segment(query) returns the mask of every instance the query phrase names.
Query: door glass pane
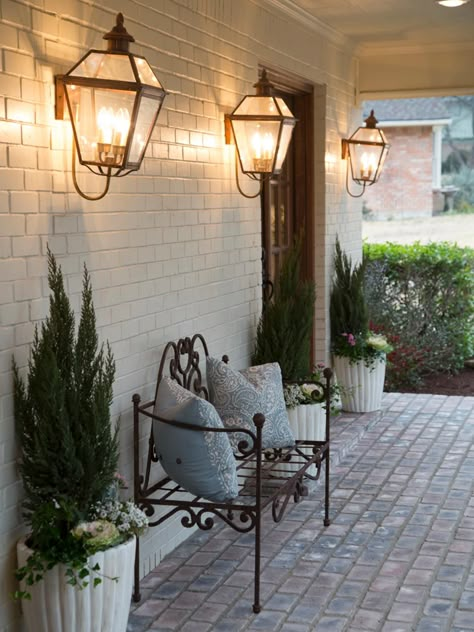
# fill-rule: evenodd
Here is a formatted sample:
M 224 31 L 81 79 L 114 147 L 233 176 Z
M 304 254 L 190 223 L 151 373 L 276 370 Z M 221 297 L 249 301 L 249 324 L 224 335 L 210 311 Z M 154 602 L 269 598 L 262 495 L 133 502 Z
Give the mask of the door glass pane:
M 277 228 L 276 221 L 277 223 L 276 210 L 276 202 L 275 198 L 276 190 L 274 185 L 270 184 L 270 236 L 271 234 L 270 240 L 271 246 L 277 245 Z
M 281 233 L 281 244 L 288 247 L 288 227 L 289 223 L 288 218 L 288 206 L 280 202 L 280 211 Z M 286 196 L 283 198 L 286 200 Z
M 265 270 L 270 282 L 275 283 L 287 252 L 293 241 L 295 226 L 293 215 L 295 207 L 293 199 L 296 195 L 295 166 L 294 154 L 295 150 L 294 144 L 290 144 L 286 160 L 280 164 L 281 171 L 271 177 L 270 181 L 266 183 L 264 188 L 262 217 L 264 217 L 262 241 L 266 246 L 266 253 Z M 286 144 L 290 141 L 292 128 L 284 139 Z M 289 102 L 286 107 L 292 109 Z

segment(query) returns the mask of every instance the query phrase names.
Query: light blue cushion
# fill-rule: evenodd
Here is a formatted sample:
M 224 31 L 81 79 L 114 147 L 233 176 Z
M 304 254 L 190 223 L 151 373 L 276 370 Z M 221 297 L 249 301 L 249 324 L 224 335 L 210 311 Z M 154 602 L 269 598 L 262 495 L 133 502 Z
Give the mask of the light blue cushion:
M 153 420 L 153 431 L 159 460 L 167 474 L 176 482 L 189 492 L 215 502 L 224 502 L 238 495 L 236 464 L 227 434 L 195 431 L 188 430 Z M 160 383 L 154 410 L 154 414 L 166 419 L 198 425 L 203 427 L 224 428 L 216 410 L 213 405 L 183 388 L 176 382 L 164 376 Z
M 263 448 L 281 448 L 293 445 L 295 441 L 290 427 L 283 393 L 281 369 L 278 363 L 271 363 L 253 367 L 239 372 L 220 360 L 208 357 L 207 362 L 207 378 L 211 401 L 216 408 L 225 426 L 231 428 L 240 426 L 256 433 L 253 417 L 256 413 L 262 413 L 265 417 L 265 422 L 263 428 Z M 250 437 L 242 433 L 231 433 L 230 438 L 233 449 L 237 451 L 237 443 L 243 440 L 249 443 Z

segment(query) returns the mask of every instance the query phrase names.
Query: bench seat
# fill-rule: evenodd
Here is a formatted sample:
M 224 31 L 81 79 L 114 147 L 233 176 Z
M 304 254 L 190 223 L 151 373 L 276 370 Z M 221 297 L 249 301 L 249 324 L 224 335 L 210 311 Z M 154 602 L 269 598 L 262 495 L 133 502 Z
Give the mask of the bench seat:
M 319 384 L 325 394 L 326 408 L 326 436 L 324 441 L 298 440 L 290 448 L 262 449 L 262 431 L 265 419 L 261 413 L 254 416 L 255 433 L 245 431 L 250 437 L 247 445 L 242 447 L 235 456 L 239 491 L 238 496 L 226 502 L 216 502 L 192 495 L 167 475 L 153 482 L 152 465 L 158 460 L 151 422 L 148 443 L 148 454 L 144 471 L 140 472 L 141 456 L 139 452 L 139 439 L 143 423 L 156 419 L 176 426 L 177 422 L 156 417 L 153 412 L 161 378 L 166 374 L 175 379 L 185 388 L 208 399 L 208 391 L 202 378 L 198 346 L 202 347 L 204 358 L 208 355 L 207 344 L 201 335 L 197 335 L 167 344 L 159 368 L 155 399 L 142 405 L 139 394 L 133 395 L 134 413 L 134 500 L 148 515 L 150 527 L 159 525 L 178 512 L 183 512 L 181 522 L 184 527 L 197 527 L 204 530 L 212 528 L 216 516 L 238 532 L 245 533 L 255 530 L 254 612 L 260 612 L 260 585 L 261 525 L 262 515 L 265 510 L 271 510 L 272 519 L 276 522 L 282 520 L 290 500 L 298 502 L 309 493 L 307 482 L 319 480 L 323 463 L 325 463 L 325 497 L 324 526 L 330 525 L 329 514 L 329 394 L 331 373 L 327 369 L 326 384 Z M 135 572 L 134 601 L 140 601 L 139 582 L 139 563 L 140 547 L 137 541 Z M 189 427 L 189 432 L 206 432 L 206 428 L 180 423 L 179 428 Z M 243 432 L 241 428 L 222 428 L 219 432 Z M 161 508 L 160 515 L 154 518 L 155 510 Z

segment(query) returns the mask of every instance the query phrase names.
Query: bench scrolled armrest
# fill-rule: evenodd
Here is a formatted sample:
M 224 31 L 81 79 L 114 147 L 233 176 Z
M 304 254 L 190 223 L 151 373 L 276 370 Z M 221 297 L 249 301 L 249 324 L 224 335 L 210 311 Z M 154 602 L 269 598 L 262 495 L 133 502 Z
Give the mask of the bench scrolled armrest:
M 264 414 L 258 413 L 254 416 L 254 421 L 256 428 L 256 434 L 244 427 L 239 426 L 233 427 L 210 427 L 197 424 L 164 418 L 149 411 L 141 409 L 140 412 L 151 419 L 180 429 L 201 432 L 222 433 L 230 435 L 243 434 L 249 437 L 248 441 L 241 439 L 237 445 L 239 453 L 235 454 L 236 458 L 244 458 L 257 451 L 259 445 L 262 446 L 261 434 L 265 420 Z M 154 402 L 150 402 L 147 406 L 151 406 Z M 260 440 L 257 438 L 260 433 Z

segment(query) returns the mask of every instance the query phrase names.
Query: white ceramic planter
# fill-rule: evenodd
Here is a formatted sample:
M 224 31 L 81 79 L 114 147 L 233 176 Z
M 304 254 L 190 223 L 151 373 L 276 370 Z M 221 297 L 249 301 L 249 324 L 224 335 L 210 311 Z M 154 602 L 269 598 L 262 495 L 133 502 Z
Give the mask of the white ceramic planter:
M 290 427 L 296 440 L 300 440 L 304 439 L 314 441 L 323 441 L 325 438 L 325 411 L 322 404 L 316 403 L 317 404 L 300 405 L 293 408 L 287 408 L 287 411 Z M 282 463 L 281 467 L 285 473 L 294 473 L 297 469 L 290 463 Z M 314 466 L 308 469 L 308 474 L 315 475 L 316 471 Z
M 300 405 L 291 409 L 287 409 L 288 417 L 291 429 L 296 439 L 303 439 L 321 441 L 325 440 L 325 411 L 322 404 L 316 403 L 317 404 Z
M 88 560 L 91 568 L 98 562 L 103 582 L 94 588 L 92 582 L 84 589 L 79 589 L 67 584 L 64 565 L 57 565 L 45 574 L 43 580 L 29 588 L 31 600 L 23 600 L 22 606 L 27 632 L 126 632 L 129 613 L 133 579 L 134 559 L 136 542 L 133 538 L 125 543 L 94 555 Z M 31 552 L 22 538 L 17 545 L 18 566 L 23 566 Z M 110 580 L 106 577 L 119 577 L 118 581 Z
M 372 412 L 380 409 L 383 392 L 386 364 L 386 358 L 378 359 L 373 367 L 366 367 L 363 361 L 351 364 L 348 358 L 340 356 L 334 356 L 333 361 L 338 385 L 342 386 L 341 398 L 343 410 L 349 412 Z

